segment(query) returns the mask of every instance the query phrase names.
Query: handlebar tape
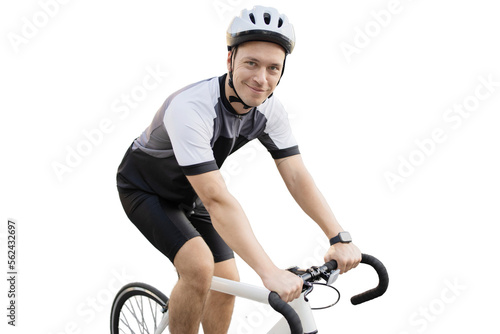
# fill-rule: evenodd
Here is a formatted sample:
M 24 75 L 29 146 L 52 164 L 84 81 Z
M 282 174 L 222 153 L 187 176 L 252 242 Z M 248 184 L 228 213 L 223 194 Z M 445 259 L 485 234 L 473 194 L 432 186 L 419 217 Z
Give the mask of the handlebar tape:
M 386 292 L 389 283 L 389 279 L 387 271 L 384 265 L 376 258 L 370 255 L 362 254 L 362 258 L 361 263 L 367 264 L 374 268 L 378 275 L 379 283 L 377 287 L 357 295 L 351 298 L 351 302 L 353 305 L 357 305 L 381 296 Z M 269 303 L 272 308 L 283 316 L 287 321 L 291 330 L 291 334 L 302 334 L 303 330 L 300 318 L 292 307 L 281 299 L 279 295 L 275 292 L 270 292 L 268 299 Z M 329 271 L 337 270 L 337 263 L 334 259 L 324 264 L 324 267 Z M 301 275 L 302 278 L 307 280 L 310 274 L 308 273 Z
M 289 325 L 291 330 L 291 334 L 303 334 L 303 328 L 299 317 L 293 308 L 288 304 L 281 299 L 279 295 L 275 292 L 270 292 L 268 299 L 270 305 L 274 310 L 283 315 L 283 316 L 287 321 Z
M 362 258 L 361 263 L 367 264 L 374 268 L 378 275 L 379 281 L 378 286 L 372 289 L 352 297 L 350 302 L 354 305 L 358 305 L 367 301 L 374 299 L 383 295 L 386 291 L 389 283 L 389 279 L 387 271 L 384 265 L 376 258 L 370 255 L 366 254 L 362 254 Z M 334 259 L 324 264 L 330 271 L 337 269 L 337 263 Z
M 367 264 L 373 267 L 378 274 L 379 282 L 378 286 L 372 289 L 352 297 L 350 302 L 354 305 L 358 305 L 365 302 L 379 297 L 385 293 L 388 287 L 389 279 L 387 271 L 384 265 L 376 258 L 370 255 L 362 254 L 362 259 L 361 263 Z

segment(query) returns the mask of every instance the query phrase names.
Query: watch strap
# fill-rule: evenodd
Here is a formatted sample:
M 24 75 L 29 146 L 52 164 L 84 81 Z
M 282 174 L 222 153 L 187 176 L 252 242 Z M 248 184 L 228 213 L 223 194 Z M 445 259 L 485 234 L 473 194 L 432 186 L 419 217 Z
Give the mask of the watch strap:
M 336 236 L 330 239 L 330 244 L 331 246 L 335 244 L 340 242 L 340 239 L 339 235 Z
M 345 232 L 341 232 L 336 236 L 330 239 L 330 245 L 333 245 L 340 242 L 343 243 L 348 243 L 353 242 L 349 233 L 344 231 Z M 346 240 L 343 239 L 348 239 Z M 342 238 L 341 236 L 342 234 Z

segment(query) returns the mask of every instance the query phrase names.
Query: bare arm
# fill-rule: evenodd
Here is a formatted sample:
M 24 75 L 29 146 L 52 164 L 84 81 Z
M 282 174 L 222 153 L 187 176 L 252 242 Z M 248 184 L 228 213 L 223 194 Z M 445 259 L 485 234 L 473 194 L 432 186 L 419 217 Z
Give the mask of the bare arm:
M 269 290 L 276 291 L 284 301 L 290 301 L 299 297 L 302 287 L 302 280 L 296 276 L 286 271 L 278 269 L 271 260 L 255 237 L 245 213 L 239 203 L 229 192 L 219 171 L 214 171 L 206 173 L 187 177 L 191 184 L 209 212 L 215 228 L 224 240 L 261 278 L 264 284 Z
M 334 215 L 330 207 L 314 182 L 311 175 L 306 168 L 300 155 L 293 156 L 276 160 L 277 167 L 288 189 L 293 197 L 306 214 L 314 220 L 324 232 L 329 240 L 343 230 Z M 361 259 L 361 254 L 358 248 L 353 244 L 337 244 L 331 247 L 325 256 L 325 262 L 333 259 L 337 260 L 342 273 L 346 272 L 358 265 Z

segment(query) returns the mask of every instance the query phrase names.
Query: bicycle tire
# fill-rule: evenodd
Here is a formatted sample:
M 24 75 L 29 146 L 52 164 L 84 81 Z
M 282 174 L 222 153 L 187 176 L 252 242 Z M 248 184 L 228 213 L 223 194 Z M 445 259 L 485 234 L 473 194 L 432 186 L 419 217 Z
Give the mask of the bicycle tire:
M 113 302 L 111 310 L 111 334 L 145 333 L 154 334 L 158 325 L 162 319 L 163 313 L 167 311 L 169 298 L 156 288 L 144 283 L 137 282 L 125 285 L 117 294 Z

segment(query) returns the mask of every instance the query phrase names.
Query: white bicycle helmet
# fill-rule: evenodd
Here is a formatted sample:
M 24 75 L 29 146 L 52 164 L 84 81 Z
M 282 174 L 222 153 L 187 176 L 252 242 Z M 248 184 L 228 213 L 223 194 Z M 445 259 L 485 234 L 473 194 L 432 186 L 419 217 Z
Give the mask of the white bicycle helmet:
M 239 17 L 235 17 L 228 28 L 226 37 L 229 50 L 242 43 L 250 41 L 261 41 L 272 42 L 281 45 L 285 50 L 287 55 L 293 51 L 295 44 L 295 35 L 293 25 L 289 23 L 288 19 L 285 14 L 280 14 L 277 10 L 271 7 L 256 6 L 250 10 L 244 9 L 241 13 Z

